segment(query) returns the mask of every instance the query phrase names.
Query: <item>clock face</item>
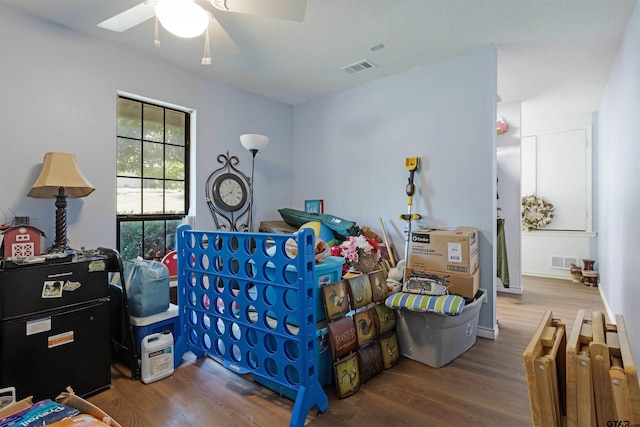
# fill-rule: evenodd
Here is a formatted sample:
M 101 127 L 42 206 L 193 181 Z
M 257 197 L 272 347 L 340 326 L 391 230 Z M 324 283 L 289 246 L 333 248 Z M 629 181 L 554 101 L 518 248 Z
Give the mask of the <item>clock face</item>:
M 241 209 L 244 205 L 247 199 L 247 191 L 244 182 L 236 175 L 229 173 L 225 173 L 216 178 L 213 184 L 213 196 L 216 203 L 226 210 L 231 211 L 235 211 Z

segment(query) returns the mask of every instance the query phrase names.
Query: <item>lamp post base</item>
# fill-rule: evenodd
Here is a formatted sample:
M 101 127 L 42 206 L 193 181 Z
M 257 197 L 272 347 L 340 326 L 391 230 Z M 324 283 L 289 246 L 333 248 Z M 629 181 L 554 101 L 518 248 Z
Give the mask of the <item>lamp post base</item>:
M 57 195 L 55 204 L 56 208 L 56 232 L 54 242 L 48 253 L 63 252 L 69 249 L 66 233 L 67 217 L 66 219 L 67 196 L 64 192 L 64 187 L 60 187 Z

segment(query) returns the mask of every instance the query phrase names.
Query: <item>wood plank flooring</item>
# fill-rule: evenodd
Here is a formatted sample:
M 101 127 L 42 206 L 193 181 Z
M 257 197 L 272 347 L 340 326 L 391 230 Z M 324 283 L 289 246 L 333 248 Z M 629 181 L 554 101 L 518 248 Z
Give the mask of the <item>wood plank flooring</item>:
M 333 386 L 324 387 L 329 399 L 329 409 L 320 415 L 313 409 L 307 417 L 305 426 L 453 426 L 463 425 L 486 426 L 521 426 L 532 425 L 523 362 L 523 352 L 545 310 L 552 310 L 555 318 L 562 319 L 570 329 L 578 309 L 605 311 L 598 289 L 565 280 L 524 277 L 522 295 L 500 294 L 497 301 L 499 336 L 495 341 L 478 337 L 476 344 L 448 365 L 436 369 L 402 357 L 398 365 L 383 372 L 367 383 L 355 394 L 339 401 Z M 179 368 L 168 378 L 146 385 L 139 381 L 132 381 L 127 368 L 119 364 L 112 366 L 112 388 L 88 398 L 126 427 L 202 426 L 288 426 L 293 408 L 292 401 L 252 381 L 250 375 L 240 376 L 226 369 L 208 357 L 196 359 L 189 353 Z

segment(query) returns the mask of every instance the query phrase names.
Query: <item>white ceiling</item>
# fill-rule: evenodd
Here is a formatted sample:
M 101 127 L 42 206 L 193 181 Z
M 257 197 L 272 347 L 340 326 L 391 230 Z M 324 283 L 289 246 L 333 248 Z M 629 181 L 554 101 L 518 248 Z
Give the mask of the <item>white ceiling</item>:
M 239 49 L 234 52 L 219 35 L 211 34 L 212 66 L 201 66 L 205 38 L 180 39 L 160 29 L 161 48 L 154 48 L 154 19 L 149 20 L 123 33 L 117 33 L 98 28 L 96 24 L 140 3 L 140 0 L 0 0 L 4 4 L 12 6 L 77 31 L 110 40 L 188 69 L 202 76 L 293 105 L 389 75 L 418 67 L 492 43 L 499 47 L 498 92 L 504 102 L 518 100 L 523 102 L 523 117 L 534 110 L 561 111 L 576 105 L 593 111 L 597 110 L 606 81 L 635 0 L 307 0 L 306 18 L 302 23 L 233 13 L 216 13 L 216 18 Z M 348 74 L 339 68 L 366 59 L 374 63 L 376 68 L 357 74 Z M 214 10 L 207 1 L 198 0 L 203 7 Z M 374 51 L 370 48 L 383 43 L 384 48 Z

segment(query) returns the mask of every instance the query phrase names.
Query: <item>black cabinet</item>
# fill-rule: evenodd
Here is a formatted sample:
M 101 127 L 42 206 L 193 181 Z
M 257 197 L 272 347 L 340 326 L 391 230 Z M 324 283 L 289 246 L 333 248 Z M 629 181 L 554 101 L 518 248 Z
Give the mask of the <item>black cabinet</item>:
M 87 396 L 110 387 L 110 382 L 109 288 L 104 259 L 94 258 L 72 262 L 22 267 L 0 270 L 0 387 L 15 386 L 18 399 L 33 395 L 34 400 L 53 399 L 69 385 L 79 396 Z

